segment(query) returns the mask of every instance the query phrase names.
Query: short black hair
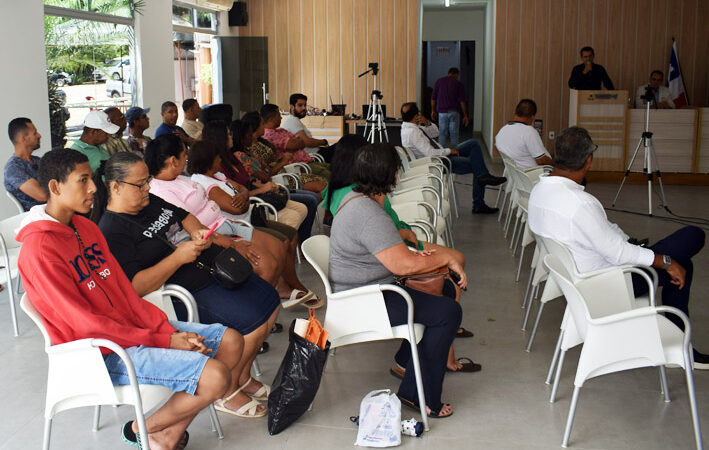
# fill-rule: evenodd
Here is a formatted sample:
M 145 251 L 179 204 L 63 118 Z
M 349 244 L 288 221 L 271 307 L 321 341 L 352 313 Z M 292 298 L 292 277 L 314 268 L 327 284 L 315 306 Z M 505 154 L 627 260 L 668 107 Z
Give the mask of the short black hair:
M 560 132 L 555 141 L 554 166 L 564 170 L 577 171 L 581 169 L 590 155 L 595 151 L 596 147 L 586 129 L 574 126 Z
M 589 46 L 586 46 L 580 49 L 579 53 L 581 55 L 586 51 L 590 51 L 592 55 L 595 55 L 594 49 L 593 48 Z
M 32 123 L 29 118 L 22 117 L 18 117 L 10 121 L 8 125 L 8 132 L 9 138 L 14 145 L 18 136 L 18 134 L 26 132 L 28 128 L 28 124 Z
M 328 185 L 328 192 L 334 192 L 339 189 L 353 184 L 352 176 L 353 164 L 355 155 L 358 149 L 368 144 L 367 140 L 362 136 L 355 134 L 345 134 L 335 145 L 335 149 L 331 164 L 331 173 Z M 326 198 L 326 210 L 330 209 L 331 195 Z
M 352 172 L 352 181 L 356 184 L 354 191 L 368 195 L 385 194 L 389 193 L 395 185 L 398 170 L 401 166 L 401 161 L 396 149 L 392 144 L 384 143 L 369 144 L 359 148 L 355 154 Z
M 268 103 L 263 105 L 260 110 L 260 114 L 265 122 L 270 120 L 271 118 L 280 113 L 279 107 L 277 105 Z
M 187 170 L 190 174 L 203 174 L 209 171 L 219 153 L 217 146 L 213 142 L 201 140 L 194 143 L 191 147 L 189 151 Z
M 229 129 L 232 135 L 233 147 L 232 151 L 244 151 L 248 150 L 242 145 L 247 135 L 252 135 L 255 130 L 250 122 L 247 122 L 243 120 L 233 120 L 229 125 Z
M 402 120 L 405 122 L 410 122 L 419 112 L 418 105 L 414 102 L 407 102 L 402 105 L 400 112 L 401 112 Z
M 73 172 L 77 164 L 86 163 L 89 161 L 87 156 L 73 149 L 55 149 L 44 154 L 40 160 L 38 171 L 38 182 L 49 198 L 50 194 L 49 187 L 49 182 L 54 179 L 60 183 L 64 183 L 71 172 Z
M 262 119 L 260 115 L 257 111 L 252 111 L 245 113 L 241 120 L 243 122 L 249 124 L 254 131 L 258 128 L 261 123 Z
M 535 101 L 531 99 L 522 99 L 517 105 L 515 109 L 515 115 L 519 117 L 529 118 L 536 115 L 537 111 L 537 106 Z
M 170 101 L 165 101 L 161 106 L 161 114 L 166 112 L 170 107 L 175 107 L 177 110 L 177 106 L 174 102 Z
M 155 176 L 161 171 L 164 166 L 167 159 L 173 156 L 179 158 L 181 153 L 185 148 L 179 137 L 174 134 L 164 134 L 154 139 L 147 144 L 144 155 L 144 160 L 148 168 L 150 175 Z
M 452 67 L 448 70 L 448 74 L 459 74 L 459 69 L 456 67 Z
M 191 99 L 187 99 L 182 102 L 182 108 L 184 112 L 186 112 L 191 109 L 194 105 L 198 104 L 197 100 L 193 99 L 195 98 L 189 98 Z
M 291 106 L 292 104 L 294 107 L 298 100 L 305 100 L 307 103 L 307 96 L 301 93 L 295 93 L 291 95 L 290 94 L 289 102 Z
M 657 73 L 658 74 L 664 79 L 664 73 L 660 70 L 654 70 L 650 73 L 650 77 L 655 74 Z

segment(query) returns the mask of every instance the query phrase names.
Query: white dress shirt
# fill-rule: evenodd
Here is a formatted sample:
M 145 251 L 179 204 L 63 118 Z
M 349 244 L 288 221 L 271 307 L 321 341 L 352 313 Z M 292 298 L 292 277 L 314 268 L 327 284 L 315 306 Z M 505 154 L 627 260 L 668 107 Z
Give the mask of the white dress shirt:
M 521 169 L 525 169 L 537 166 L 536 159 L 544 156 L 551 157 L 545 148 L 538 132 L 534 127 L 520 122 L 511 122 L 500 129 L 495 138 L 495 145 L 499 151 L 512 159 L 517 167 Z
M 528 207 L 528 221 L 531 230 L 538 235 L 555 239 L 566 245 L 573 255 L 578 271 L 582 273 L 620 265 L 641 265 L 650 266 L 654 261 L 654 251 L 627 242 L 628 236 L 615 224 L 609 221 L 601 204 L 594 196 L 585 192 L 584 187 L 565 177 L 542 175 L 531 192 Z
M 432 123 L 427 126 L 420 126 L 416 124 L 408 122 L 402 122 L 401 135 L 402 146 L 411 150 L 419 158 L 431 156 L 446 156 L 450 154 L 450 149 L 441 147 L 435 140 L 439 133 L 438 127 Z M 433 143 L 437 144 L 434 147 Z
M 295 135 L 301 131 L 305 133 L 307 137 L 312 138 L 312 135 L 309 129 L 302 123 L 301 119 L 291 114 L 286 116 L 281 123 L 281 128 L 285 129 L 291 133 Z M 304 150 L 310 154 L 318 152 L 319 148 L 317 147 L 305 147 Z
M 666 102 L 670 107 L 674 109 L 675 107 L 674 101 L 672 100 L 670 91 L 668 87 L 664 86 L 659 86 L 658 90 L 655 94 L 656 101 L 658 105 L 663 102 Z M 646 108 L 646 101 L 641 98 L 645 93 L 646 85 L 641 86 L 637 89 L 635 102 L 636 108 Z M 651 104 L 651 108 L 655 105 Z

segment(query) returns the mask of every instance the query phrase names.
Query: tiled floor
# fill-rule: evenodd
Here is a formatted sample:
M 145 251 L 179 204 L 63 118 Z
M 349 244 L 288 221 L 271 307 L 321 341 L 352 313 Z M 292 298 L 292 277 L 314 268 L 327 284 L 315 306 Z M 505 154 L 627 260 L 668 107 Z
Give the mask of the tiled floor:
M 467 205 L 454 225 L 456 246 L 466 254 L 470 288 L 464 295 L 464 325 L 475 332 L 475 338 L 455 341 L 457 355 L 471 357 L 484 366 L 482 372 L 474 374 L 448 374 L 444 384 L 444 400 L 453 403 L 456 412 L 451 418 L 431 421 L 431 431 L 421 438 L 403 437 L 402 445 L 408 448 L 559 449 L 572 388 L 578 349 L 568 352 L 556 404 L 548 403 L 550 387 L 543 384 L 563 311 L 563 300 L 552 301 L 546 308 L 532 353 L 522 351 L 528 335 L 520 330 L 522 316 L 520 302 L 527 273 L 526 266 L 519 284 L 512 280 L 517 261 L 509 251 L 496 217 L 472 216 Z M 208 416 L 203 412 L 190 427 L 190 449 L 252 448 L 267 449 L 327 449 L 352 448 L 357 430 L 348 417 L 358 414 L 359 403 L 368 390 L 397 387 L 397 380 L 387 373 L 398 343 L 390 341 L 343 348 L 329 360 L 313 410 L 278 436 L 268 436 L 265 419 L 238 419 L 219 414 L 226 438 L 220 442 L 210 431 Z M 571 440 L 572 449 L 643 449 L 692 448 L 694 444 L 683 372 L 679 369 L 667 370 L 673 401 L 666 405 L 659 393 L 657 370 L 643 369 L 593 379 L 582 390 Z M 39 332 L 22 313 L 20 338 L 11 337 L 6 294 L 0 298 L 0 400 L 0 449 L 28 449 L 41 447 L 46 360 Z M 116 449 L 129 448 L 119 438 L 119 426 L 133 415 L 130 407 L 104 408 L 101 431 L 91 432 L 92 410 L 85 408 L 61 413 L 55 420 L 52 439 L 54 449 Z M 695 344 L 699 349 L 709 353 L 709 315 L 707 311 L 709 254 L 706 250 L 696 256 L 691 308 Z M 707 187 L 667 187 L 669 204 L 675 213 L 709 218 Z M 609 212 L 610 218 L 620 224 L 630 235 L 657 240 L 681 225 L 654 218 Z M 264 381 L 271 383 L 287 345 L 286 333 L 270 337 L 271 351 L 260 358 Z M 709 372 L 695 371 L 699 411 L 704 425 L 709 428 Z M 646 204 L 645 186 L 626 186 L 619 207 L 643 210 Z M 313 270 L 305 262 L 298 268 L 305 283 L 322 295 L 323 289 Z M 617 186 L 613 185 L 592 185 L 588 188 L 608 206 Z M 305 309 L 284 311 L 278 320 L 287 326 L 295 317 L 306 317 Z M 469 205 L 470 187 L 460 184 L 460 204 Z M 405 417 L 418 417 L 412 410 L 403 410 Z M 459 177 L 461 183 L 470 183 L 470 177 Z M 488 203 L 495 199 L 489 192 Z

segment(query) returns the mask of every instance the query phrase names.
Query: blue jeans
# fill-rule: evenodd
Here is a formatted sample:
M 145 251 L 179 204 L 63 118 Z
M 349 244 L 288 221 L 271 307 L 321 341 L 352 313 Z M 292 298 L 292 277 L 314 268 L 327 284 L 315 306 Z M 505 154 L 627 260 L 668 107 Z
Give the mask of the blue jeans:
M 290 199 L 297 202 L 303 203 L 307 208 L 307 213 L 306 217 L 301 224 L 298 230 L 298 234 L 299 242 L 302 243 L 311 236 L 313 223 L 316 215 L 317 209 L 319 203 L 318 194 L 310 191 L 302 190 L 292 190 L 290 194 Z
M 473 197 L 473 206 L 478 207 L 484 204 L 485 187 L 477 185 L 477 178 L 484 175 L 490 174 L 483 159 L 482 150 L 478 141 L 474 139 L 470 139 L 459 144 L 454 148 L 460 152 L 458 156 L 449 155 L 453 166 L 453 173 L 460 174 L 464 174 L 473 173 L 474 177 L 472 199 Z
M 661 240 L 648 248 L 657 254 L 668 255 L 686 270 L 685 283 L 682 289 L 671 283 L 671 279 L 665 270 L 657 269 L 659 284 L 662 288 L 662 305 L 676 307 L 689 316 L 688 305 L 693 274 L 693 265 L 691 258 L 703 248 L 705 241 L 705 234 L 703 230 L 695 226 L 686 226 Z M 648 287 L 646 281 L 638 275 L 632 274 L 634 293 L 637 297 L 648 292 Z M 666 314 L 667 318 L 683 330 L 685 325 L 678 317 L 672 314 Z
M 450 112 L 438 112 L 439 135 L 438 142 L 444 147 L 449 147 L 448 143 L 450 140 L 450 146 L 457 146 L 459 138 L 460 114 L 456 111 Z
M 137 381 L 141 384 L 164 385 L 176 392 L 185 392 L 193 396 L 207 360 L 214 357 L 220 345 L 226 327 L 220 324 L 212 324 L 208 325 L 197 323 L 170 321 L 171 325 L 181 332 L 193 332 L 205 337 L 203 344 L 212 351 L 206 355 L 197 352 L 165 348 L 147 347 L 143 345 L 131 347 L 125 349 L 135 368 Z M 115 353 L 104 355 L 104 361 L 108 370 L 113 385 L 130 385 L 126 367 L 122 359 Z

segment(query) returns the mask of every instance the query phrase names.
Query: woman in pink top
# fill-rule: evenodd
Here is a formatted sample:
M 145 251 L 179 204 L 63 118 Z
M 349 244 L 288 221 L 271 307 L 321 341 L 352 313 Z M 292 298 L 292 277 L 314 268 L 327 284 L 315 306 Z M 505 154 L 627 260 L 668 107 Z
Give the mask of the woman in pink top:
M 239 234 L 239 229 L 223 215 L 222 211 L 217 203 L 209 199 L 204 187 L 183 175 L 187 161 L 187 151 L 181 141 L 172 135 L 163 135 L 151 142 L 145 153 L 145 161 L 153 178 L 150 184 L 152 193 L 188 211 L 198 218 L 203 225 L 210 227 L 216 224 L 219 234 Z M 302 285 L 295 274 L 293 263 L 293 256 L 289 257 L 288 244 L 269 234 L 256 230 L 250 230 L 253 234 L 250 243 L 240 239 L 235 242 L 235 249 L 250 260 L 254 268 L 255 273 L 278 289 L 281 298 L 290 301 L 283 306 L 293 306 L 313 298 L 314 294 Z

